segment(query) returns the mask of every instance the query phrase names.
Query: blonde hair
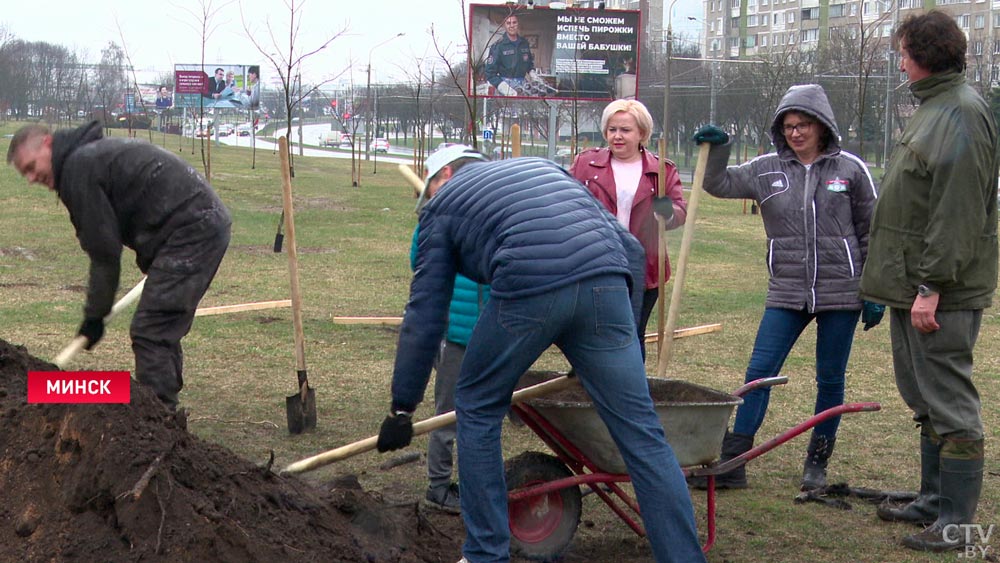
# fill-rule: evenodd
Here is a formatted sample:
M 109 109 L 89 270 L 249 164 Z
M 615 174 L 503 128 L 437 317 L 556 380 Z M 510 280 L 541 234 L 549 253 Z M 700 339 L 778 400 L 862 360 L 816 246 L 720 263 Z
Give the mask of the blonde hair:
M 622 112 L 632 115 L 636 120 L 639 127 L 642 138 L 640 144 L 644 146 L 648 146 L 652 135 L 653 123 L 652 117 L 645 105 L 636 100 L 624 99 L 619 99 L 612 102 L 604 109 L 601 120 L 601 129 L 602 135 L 606 138 L 606 134 L 608 123 L 611 117 L 617 113 Z

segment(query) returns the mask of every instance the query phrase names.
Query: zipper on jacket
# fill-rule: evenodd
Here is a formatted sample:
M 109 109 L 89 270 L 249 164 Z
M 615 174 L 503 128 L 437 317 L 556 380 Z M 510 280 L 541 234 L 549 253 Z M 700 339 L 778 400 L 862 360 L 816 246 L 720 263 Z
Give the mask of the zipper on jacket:
M 816 225 L 817 219 L 816 215 L 815 196 L 810 201 L 807 197 L 809 193 L 809 188 L 811 180 L 811 171 L 815 165 L 815 161 L 811 166 L 806 167 L 803 195 L 804 205 L 804 211 L 803 215 L 804 227 L 803 235 L 805 238 L 805 247 L 807 251 L 811 248 L 812 252 L 813 268 L 812 278 L 810 283 L 809 290 L 810 299 L 806 306 L 810 314 L 815 312 L 816 302 L 816 294 L 815 289 L 818 267 L 818 263 L 816 241 Z M 809 235 L 808 212 L 811 211 L 813 220 L 812 227 L 812 234 L 811 241 Z
M 770 277 L 774 278 L 773 261 L 773 257 L 774 253 L 773 249 L 774 243 L 774 239 L 770 239 L 768 242 L 768 248 L 767 265 L 769 272 Z
M 849 242 L 847 238 L 842 239 L 844 246 L 848 265 L 849 265 L 852 279 L 855 276 L 855 270 L 851 253 Z

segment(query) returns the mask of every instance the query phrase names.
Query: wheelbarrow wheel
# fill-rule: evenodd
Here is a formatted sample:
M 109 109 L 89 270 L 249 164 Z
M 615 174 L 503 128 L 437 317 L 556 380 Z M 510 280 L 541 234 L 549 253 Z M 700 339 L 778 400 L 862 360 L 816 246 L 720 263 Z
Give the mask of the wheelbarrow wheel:
M 582 508 L 580 487 L 574 485 L 559 490 L 517 501 L 508 501 L 508 509 L 511 537 L 511 552 L 521 557 L 544 562 L 556 561 L 570 544 L 580 521 Z M 557 457 L 538 452 L 525 452 L 505 462 L 506 482 L 509 491 L 542 484 L 574 475 Z

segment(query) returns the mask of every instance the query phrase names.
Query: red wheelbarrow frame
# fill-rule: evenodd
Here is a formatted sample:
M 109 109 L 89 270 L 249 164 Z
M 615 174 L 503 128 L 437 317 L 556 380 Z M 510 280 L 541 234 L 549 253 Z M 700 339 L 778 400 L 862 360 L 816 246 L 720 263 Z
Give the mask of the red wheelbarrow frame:
M 630 481 L 629 475 L 604 472 L 593 461 L 527 403 L 513 404 L 512 409 L 521 419 L 556 455 L 572 471 L 573 476 L 513 490 L 508 493 L 508 504 L 514 503 L 575 486 L 586 485 L 595 493 L 640 537 L 645 537 L 645 530 L 633 515 L 639 516 L 640 512 L 637 501 L 617 484 Z M 707 476 L 706 508 L 707 536 L 702 549 L 706 553 L 713 547 L 716 537 L 716 503 L 715 476 L 732 470 L 779 446 L 828 419 L 848 413 L 878 411 L 881 407 L 878 402 L 847 403 L 830 408 L 819 413 L 773 438 L 728 461 L 711 465 L 682 468 L 685 476 Z M 731 394 L 741 397 L 754 389 L 787 383 L 787 377 L 780 376 L 755 380 L 739 388 Z

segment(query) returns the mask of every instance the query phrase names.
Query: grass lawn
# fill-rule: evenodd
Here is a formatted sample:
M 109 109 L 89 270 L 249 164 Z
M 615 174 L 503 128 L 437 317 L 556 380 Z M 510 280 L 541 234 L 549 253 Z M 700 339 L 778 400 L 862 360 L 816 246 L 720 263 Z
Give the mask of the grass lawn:
M 352 188 L 349 160 L 296 157 L 293 185 L 308 374 L 317 396 L 319 424 L 315 433 L 290 437 L 286 429 L 284 399 L 296 391 L 294 343 L 290 308 L 198 317 L 185 345 L 185 387 L 180 400 L 190 414 L 190 431 L 261 464 L 273 450 L 277 467 L 375 434 L 390 402 L 389 385 L 397 335 L 391 327 L 334 325 L 333 316 L 400 316 L 408 296 L 410 239 L 416 220 L 412 190 L 392 166 L 382 166 L 374 176 L 366 166 L 364 188 Z M 717 544 L 708 556 L 711 562 L 893 562 L 954 561 L 957 554 L 916 554 L 898 546 L 898 538 L 917 529 L 878 521 L 872 505 L 853 499 L 854 510 L 842 511 L 817 504 L 794 505 L 808 435 L 803 435 L 750 463 L 751 489 L 719 494 Z M 765 297 L 764 234 L 759 215 L 745 214 L 742 202 L 720 200 L 702 197 L 678 326 L 723 323 L 722 332 L 677 340 L 667 375 L 730 391 L 741 385 Z M 65 210 L 51 191 L 25 183 L 10 166 L 0 168 L 0 314 L 3 340 L 23 345 L 34 355 L 50 360 L 71 341 L 81 320 L 88 264 Z M 254 169 L 249 148 L 212 147 L 213 185 L 234 215 L 232 243 L 203 307 L 289 299 L 288 255 L 271 251 L 282 203 L 277 154 L 258 149 Z M 830 471 L 830 480 L 886 490 L 918 488 L 918 433 L 894 386 L 887 323 L 867 332 L 858 329 L 848 370 L 847 401 L 880 401 L 882 412 L 845 415 Z M 1000 469 L 993 432 L 1000 422 L 997 402 L 1000 397 L 1000 316 L 995 308 L 986 311 L 977 349 L 976 373 L 987 431 L 987 471 L 977 520 L 986 527 L 1000 524 Z M 773 391 L 761 438 L 775 435 L 810 417 L 813 407 L 815 326 L 805 332 L 784 367 L 790 383 Z M 372 452 L 306 474 L 309 479 L 326 480 L 343 473 L 356 473 L 367 489 L 402 486 L 416 498 L 427 484 L 423 462 L 384 471 L 377 467 L 388 458 Z M 588 496 L 576 542 L 622 542 L 623 560 L 640 545 L 634 534 L 592 496 Z M 75 358 L 72 369 L 130 370 L 133 363 L 125 317 L 113 322 L 100 346 Z M 505 434 L 505 455 L 546 448 L 528 430 L 510 426 Z M 192 154 L 190 142 L 156 134 L 152 138 L 200 167 L 200 154 Z M 141 278 L 130 251 L 123 259 L 122 294 Z M 537 367 L 561 370 L 569 366 L 556 352 L 548 352 Z M 680 230 L 669 233 L 671 257 L 678 254 Z M 692 493 L 703 529 L 704 495 Z M 416 417 L 428 417 L 432 400 L 424 401 Z M 12 134 L 15 124 L 0 124 L 0 135 Z M 417 438 L 411 450 L 424 451 L 426 438 Z M 649 354 L 649 373 L 656 372 L 656 353 Z

